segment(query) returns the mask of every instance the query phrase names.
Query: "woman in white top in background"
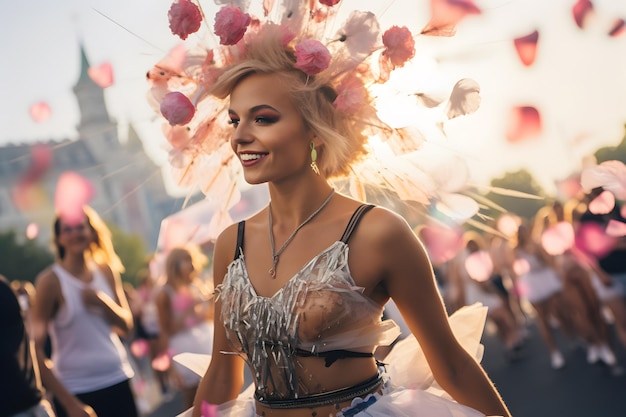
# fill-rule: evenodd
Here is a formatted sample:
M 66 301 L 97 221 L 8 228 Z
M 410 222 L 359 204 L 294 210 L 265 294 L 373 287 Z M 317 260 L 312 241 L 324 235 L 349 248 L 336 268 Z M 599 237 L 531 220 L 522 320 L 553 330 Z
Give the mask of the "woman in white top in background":
M 123 267 L 112 246 L 109 230 L 94 210 L 85 206 L 83 218 L 73 222 L 59 216 L 54 223 L 54 241 L 57 251 L 57 258 L 54 264 L 40 273 L 36 283 L 37 292 L 33 318 L 34 338 L 43 384 L 53 396 L 57 416 L 80 417 L 133 417 L 138 415 L 130 383 L 133 373 L 119 335 L 125 335 L 132 329 L 133 323 L 132 315 L 122 287 L 120 275 Z M 52 362 L 45 356 L 44 347 L 48 334 L 52 342 Z

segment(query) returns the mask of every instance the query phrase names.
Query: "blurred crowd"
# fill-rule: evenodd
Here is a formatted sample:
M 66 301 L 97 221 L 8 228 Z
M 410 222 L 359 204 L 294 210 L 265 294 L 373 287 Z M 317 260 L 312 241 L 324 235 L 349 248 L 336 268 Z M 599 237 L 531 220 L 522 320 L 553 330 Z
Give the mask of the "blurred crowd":
M 0 279 L 2 318 L 2 368 L 7 370 L 0 378 L 0 416 L 109 416 L 122 415 L 101 405 L 127 396 L 127 406 L 144 416 L 178 393 L 183 398 L 183 409 L 191 406 L 200 377 L 181 366 L 171 358 L 182 352 L 211 354 L 213 332 L 212 281 L 206 274 L 207 258 L 196 246 L 175 247 L 141 271 L 136 288 L 118 278 L 121 265 L 96 214 L 89 210 L 81 220 L 66 224 L 58 218 L 54 228 L 58 260 L 31 283 Z M 495 333 L 505 348 L 508 361 L 524 360 L 529 326 L 537 325 L 552 369 L 568 366 L 554 333 L 560 332 L 566 339 L 585 350 L 588 364 L 604 364 L 616 376 L 624 373 L 615 353 L 619 343 L 626 348 L 626 243 L 622 236 L 612 236 L 606 229 L 611 220 L 624 221 L 619 205 L 600 213 L 589 210 L 592 194 L 582 199 L 545 205 L 531 220 L 506 213 L 482 229 L 470 230 L 438 225 L 439 231 L 453 232 L 456 240 L 433 234 L 432 225 L 416 228 L 431 256 L 437 283 L 449 313 L 478 302 L 488 307 L 488 331 Z M 384 314 L 407 329 L 392 303 L 388 305 Z M 382 359 L 393 347 L 381 347 L 376 354 Z

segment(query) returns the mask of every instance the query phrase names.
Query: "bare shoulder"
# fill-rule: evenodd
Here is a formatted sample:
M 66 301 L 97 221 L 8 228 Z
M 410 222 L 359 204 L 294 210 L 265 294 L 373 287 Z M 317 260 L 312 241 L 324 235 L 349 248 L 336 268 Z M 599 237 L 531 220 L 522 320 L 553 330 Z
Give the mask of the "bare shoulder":
M 359 229 L 368 240 L 373 243 L 377 242 L 383 245 L 387 244 L 401 237 L 408 237 L 415 238 L 413 231 L 405 219 L 401 216 L 393 211 L 383 207 L 375 206 L 362 218 L 362 224 Z
M 35 280 L 35 283 L 38 290 L 47 291 L 55 290 L 60 287 L 60 284 L 57 276 L 53 270 L 51 266 L 49 266 L 38 274 Z

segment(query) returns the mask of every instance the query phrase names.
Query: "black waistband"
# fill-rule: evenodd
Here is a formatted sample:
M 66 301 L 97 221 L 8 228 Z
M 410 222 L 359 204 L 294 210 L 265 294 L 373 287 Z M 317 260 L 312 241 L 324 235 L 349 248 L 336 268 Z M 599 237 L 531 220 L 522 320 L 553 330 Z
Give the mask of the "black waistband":
M 275 409 L 283 409 L 310 408 L 319 407 L 342 403 L 371 393 L 376 391 L 383 385 L 383 379 L 380 374 L 376 374 L 375 376 L 363 382 L 351 387 L 293 399 L 277 400 L 268 400 L 255 393 L 255 400 L 262 405 L 268 408 Z
M 351 351 L 347 350 L 333 350 L 322 352 L 312 352 L 305 350 L 301 349 L 297 349 L 295 353 L 296 356 L 305 357 L 318 357 L 325 358 L 325 367 L 329 367 L 335 362 L 339 359 L 350 358 L 369 358 L 374 357 L 374 353 L 368 353 Z

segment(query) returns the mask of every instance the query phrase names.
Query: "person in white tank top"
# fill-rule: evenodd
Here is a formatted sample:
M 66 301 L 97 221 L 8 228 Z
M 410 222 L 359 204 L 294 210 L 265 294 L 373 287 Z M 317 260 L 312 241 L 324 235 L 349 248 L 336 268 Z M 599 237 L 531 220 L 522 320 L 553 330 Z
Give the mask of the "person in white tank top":
M 57 251 L 57 258 L 55 263 L 40 273 L 36 281 L 37 294 L 34 307 L 33 325 L 37 356 L 44 386 L 52 393 L 57 414 L 61 417 L 111 417 L 124 416 L 133 417 L 138 415 L 129 381 L 133 373 L 120 338 L 132 329 L 133 324 L 131 311 L 123 291 L 119 273 L 123 271 L 123 267 L 112 246 L 108 228 L 91 208 L 85 206 L 83 218 L 75 219 L 61 216 L 56 219 L 54 225 L 54 241 Z M 49 335 L 52 342 L 52 361 L 47 360 L 44 350 L 45 341 Z

